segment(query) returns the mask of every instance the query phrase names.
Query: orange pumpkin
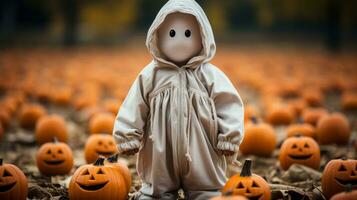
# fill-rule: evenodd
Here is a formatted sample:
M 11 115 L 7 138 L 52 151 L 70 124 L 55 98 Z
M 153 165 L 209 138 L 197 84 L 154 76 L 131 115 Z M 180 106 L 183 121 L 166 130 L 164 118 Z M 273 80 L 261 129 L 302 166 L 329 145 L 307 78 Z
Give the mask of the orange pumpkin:
M 300 136 L 292 137 L 285 140 L 282 145 L 280 151 L 279 157 L 280 165 L 282 169 L 286 170 L 293 164 L 299 164 L 307 166 L 314 169 L 319 169 L 321 157 L 320 156 L 320 149 L 318 144 L 312 138 L 308 137 Z
M 68 145 L 65 143 L 59 142 L 55 138 L 54 141 L 50 143 L 46 143 L 42 145 L 38 151 L 36 158 L 38 168 L 41 173 L 47 175 L 63 175 L 68 174 L 71 170 L 73 166 L 73 158 L 72 151 Z
M 10 121 L 11 117 L 9 113 L 5 110 L 0 110 L 0 122 L 5 130 L 10 124 Z
M 72 95 L 72 90 L 68 87 L 64 87 L 66 88 L 59 88 L 53 93 L 52 98 L 53 103 L 59 105 L 69 105 L 71 103 Z
M 113 138 L 112 135 L 102 134 L 93 134 L 88 138 L 86 142 L 84 151 L 85 153 L 85 158 L 87 162 L 87 163 L 91 163 L 95 161 L 99 156 L 100 155 L 107 157 L 108 157 L 113 154 L 117 153 L 117 149 Z
M 40 105 L 34 104 L 27 104 L 29 105 L 24 105 L 20 113 L 19 120 L 20 125 L 22 128 L 31 129 L 35 128 L 37 121 L 42 117 L 46 115 L 46 111 L 45 108 Z
M 321 90 L 315 88 L 305 89 L 302 95 L 304 99 L 309 106 L 319 106 L 323 105 L 324 101 L 324 97 L 321 91 Z
M 235 195 L 233 196 L 230 191 L 229 193 L 221 194 L 223 195 L 219 196 L 209 199 L 212 200 L 248 200 L 248 198 L 244 197 L 246 196 L 239 195 Z
M 77 169 L 71 179 L 69 186 L 69 196 L 71 200 L 80 200 L 84 199 L 99 200 L 103 199 L 112 200 L 125 200 L 128 195 L 126 185 L 124 179 L 117 169 L 113 167 L 109 166 L 104 166 L 104 158 L 100 157 L 94 164 L 83 165 Z
M 304 110 L 303 110 L 302 114 L 302 118 L 305 123 L 308 123 L 314 126 L 316 126 L 320 118 L 324 116 L 328 113 L 326 109 L 320 108 L 308 108 Z
M 118 163 L 119 154 L 118 153 L 111 156 L 106 159 L 107 162 L 105 164 L 109 166 L 112 166 L 118 169 L 119 173 L 121 173 L 124 179 L 126 184 L 126 188 L 129 190 L 130 190 L 132 182 L 131 173 L 129 169 L 126 165 L 125 163 L 119 161 Z M 128 191 L 127 191 L 128 193 L 130 192 Z
M 115 116 L 113 114 L 109 113 L 100 113 L 95 115 L 90 119 L 89 126 L 90 132 L 91 134 L 100 133 L 112 134 L 113 129 L 115 120 Z
M 319 120 L 316 131 L 317 133 L 318 140 L 320 144 L 338 144 L 343 145 L 348 143 L 351 133 L 351 132 L 348 120 L 342 113 L 334 113 L 325 116 Z
M 333 195 L 338 193 L 343 192 L 348 185 L 351 185 L 353 189 L 357 189 L 357 160 L 341 159 L 336 159 L 328 162 L 324 169 L 322 176 L 321 184 L 324 195 L 325 195 L 326 199 L 330 199 Z
M 293 109 L 293 108 L 288 105 L 281 103 L 275 103 L 269 107 L 267 113 L 266 118 L 269 123 L 273 125 L 287 125 L 293 122 L 295 117 L 295 113 Z
M 121 104 L 120 101 L 113 99 L 107 99 L 109 100 L 105 100 L 103 104 L 104 109 L 108 112 L 112 113 L 113 115 L 117 115 L 118 112 Z
M 229 179 L 223 188 L 222 193 L 232 192 L 233 195 L 242 195 L 250 199 L 269 200 L 271 197 L 271 193 L 269 185 L 263 178 L 255 174 L 251 174 L 251 167 L 252 161 L 247 159 L 244 163 L 241 173 L 233 176 Z
M 333 196 L 332 196 L 331 200 L 356 200 L 357 198 L 357 190 L 355 190 L 353 191 L 351 187 L 352 187 L 351 185 L 349 186 L 347 186 L 347 188 L 345 192 L 342 192 L 337 194 Z
M 0 199 L 5 200 L 26 200 L 28 189 L 27 181 L 26 177 L 22 171 L 16 166 L 11 164 L 5 164 L 3 163 L 3 159 L 0 159 Z
M 347 92 L 346 92 L 342 95 L 341 100 L 341 105 L 344 110 L 357 110 L 357 93 Z
M 300 123 L 290 125 L 287 129 L 287 137 L 293 137 L 299 135 L 314 138 L 312 139 L 317 139 L 315 127 L 314 128 L 311 124 L 299 122 Z
M 240 151 L 244 154 L 250 154 L 260 156 L 270 156 L 273 152 L 275 150 L 276 142 L 277 141 L 275 132 L 272 126 L 268 124 L 264 123 L 258 123 L 255 117 L 252 118 L 252 123 L 247 124 L 245 129 L 244 138 L 240 146 Z
M 63 142 L 67 142 L 68 136 L 67 126 L 65 121 L 62 116 L 56 115 L 50 115 L 44 117 L 40 119 L 36 126 L 35 137 L 38 144 L 43 144 L 47 142 L 51 142 L 55 136 L 59 141 Z

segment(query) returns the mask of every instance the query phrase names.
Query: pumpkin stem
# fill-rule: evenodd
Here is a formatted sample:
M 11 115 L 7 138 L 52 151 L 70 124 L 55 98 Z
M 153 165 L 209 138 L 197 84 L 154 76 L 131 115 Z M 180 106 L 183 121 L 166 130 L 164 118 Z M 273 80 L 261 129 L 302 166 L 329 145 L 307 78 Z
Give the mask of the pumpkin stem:
M 249 159 L 245 160 L 245 161 L 243 165 L 243 167 L 240 174 L 241 177 L 248 177 L 252 175 L 251 171 L 251 167 L 252 161 Z
M 116 163 L 118 161 L 119 155 L 118 153 L 115 154 L 107 158 L 107 160 L 111 163 Z
M 105 158 L 103 156 L 99 156 L 97 160 L 92 164 L 95 166 L 104 166 L 104 164 Z
M 258 123 L 258 121 L 256 117 L 254 116 L 253 116 L 250 118 L 253 123 L 256 124 Z
M 0 158 L 0 166 L 4 165 L 3 164 L 3 158 Z
M 53 137 L 53 143 L 58 143 L 59 141 L 57 137 Z

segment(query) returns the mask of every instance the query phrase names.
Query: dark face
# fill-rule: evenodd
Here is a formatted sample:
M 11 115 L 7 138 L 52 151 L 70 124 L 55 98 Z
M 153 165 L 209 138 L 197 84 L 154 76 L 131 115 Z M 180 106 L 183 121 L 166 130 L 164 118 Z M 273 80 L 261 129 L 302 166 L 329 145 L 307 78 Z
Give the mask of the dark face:
M 10 192 L 15 186 L 17 182 L 16 178 L 13 176 L 14 172 L 9 168 L 1 167 L 0 170 L 0 192 L 7 193 L 5 192 Z
M 356 188 L 357 186 L 357 161 L 353 163 L 343 162 L 340 163 L 336 172 L 335 173 L 335 178 L 334 176 L 335 181 L 338 185 L 342 186 L 345 188 L 349 185 L 350 185 L 354 188 Z
M 248 178 L 242 178 L 242 180 L 240 180 L 236 186 L 236 187 L 233 192 L 234 195 L 242 195 L 246 197 L 251 200 L 257 200 L 266 198 L 264 196 L 265 194 L 264 189 L 260 184 L 259 180 L 256 180 L 255 177 L 250 177 Z
M 106 157 L 107 157 L 115 153 L 116 151 L 116 147 L 112 139 L 106 138 L 104 139 L 98 139 L 98 140 L 95 145 L 95 151 L 98 155 L 102 155 Z
M 105 189 L 106 186 L 110 181 L 103 167 L 91 167 L 83 170 L 80 175 L 77 179 L 76 183 L 82 190 L 91 192 L 92 191 L 98 191 L 104 189 Z

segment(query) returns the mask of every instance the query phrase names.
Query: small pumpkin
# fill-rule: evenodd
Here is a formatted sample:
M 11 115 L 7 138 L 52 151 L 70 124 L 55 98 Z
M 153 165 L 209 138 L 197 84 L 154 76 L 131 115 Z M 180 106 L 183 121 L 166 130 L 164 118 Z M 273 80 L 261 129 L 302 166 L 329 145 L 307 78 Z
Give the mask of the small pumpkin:
M 113 114 L 109 113 L 100 113 L 95 115 L 90 119 L 89 126 L 90 132 L 91 134 L 100 133 L 112 134 L 113 129 L 115 120 L 115 116 Z
M 210 200 L 248 200 L 248 198 L 244 197 L 246 196 L 238 195 L 232 195 L 232 192 L 226 192 L 219 196 L 211 198 Z
M 5 130 L 10 124 L 11 117 L 9 113 L 8 112 L 8 111 L 0 109 L 0 122 Z
M 31 129 L 35 128 L 36 124 L 40 118 L 46 115 L 46 111 L 44 107 L 40 105 L 36 104 L 27 104 L 29 105 L 24 105 L 20 113 L 19 120 L 20 125 L 22 128 Z
M 251 167 L 252 161 L 247 159 L 244 163 L 241 173 L 233 176 L 229 179 L 223 188 L 222 193 L 230 192 L 234 195 L 242 195 L 250 199 L 269 200 L 271 197 L 271 193 L 269 184 L 261 177 L 255 174 L 251 174 Z
M 311 88 L 309 89 L 305 89 L 302 95 L 303 97 L 303 98 L 309 106 L 319 106 L 323 105 L 324 101 L 324 97 L 321 91 L 322 90 L 320 90 L 316 88 Z
M 118 172 L 121 173 L 124 179 L 126 184 L 126 188 L 129 190 L 130 190 L 132 182 L 131 172 L 130 171 L 126 164 L 120 161 L 118 161 L 119 155 L 118 153 L 115 154 L 107 158 L 105 164 L 109 166 L 113 166 L 114 168 L 118 169 Z M 127 191 L 128 193 L 130 192 L 128 191 Z
M 240 146 L 240 151 L 244 154 L 250 154 L 260 156 L 270 156 L 273 152 L 275 150 L 277 138 L 274 130 L 272 126 L 266 123 L 258 123 L 257 119 L 253 116 L 251 119 L 252 122 L 246 125 L 244 136 L 244 138 Z
M 305 123 L 308 123 L 314 126 L 316 126 L 320 118 L 328 114 L 327 110 L 323 108 L 308 108 L 304 110 L 303 110 L 302 114 L 302 118 Z
M 352 186 L 350 185 L 348 185 L 345 191 L 334 195 L 335 196 L 332 196 L 331 200 L 356 200 L 357 198 L 357 190 L 352 191 Z
M 71 103 L 72 97 L 72 90 L 68 87 L 64 87 L 62 88 L 58 88 L 57 87 L 56 92 L 53 93 L 51 98 L 53 103 L 57 105 L 69 105 Z
M 71 170 L 73 166 L 73 158 L 72 151 L 68 145 L 66 143 L 60 142 L 55 138 L 53 142 L 43 144 L 38 151 L 36 156 L 37 166 L 39 170 L 42 174 L 49 175 L 63 175 L 68 174 Z
M 299 122 L 295 124 L 291 124 L 287 129 L 287 137 L 293 137 L 299 135 L 303 136 L 310 137 L 316 140 L 317 136 L 316 137 L 316 132 L 315 127 L 310 124 L 306 123 L 304 123 L 301 121 L 299 121 Z
M 350 110 L 357 110 L 357 93 L 350 92 L 346 92 L 342 95 L 341 100 L 341 105 L 343 109 L 347 111 Z
M 321 158 L 319 145 L 311 137 L 299 136 L 291 137 L 286 139 L 283 143 L 280 150 L 279 157 L 280 165 L 282 169 L 286 170 L 293 164 L 299 164 L 307 166 L 313 169 L 319 169 L 320 163 Z
M 269 123 L 273 125 L 287 125 L 293 122 L 295 118 L 295 113 L 292 107 L 286 104 L 282 103 L 275 103 L 268 108 L 266 118 Z
M 39 120 L 36 126 L 35 135 L 36 140 L 38 144 L 43 144 L 47 142 L 51 142 L 55 136 L 59 141 L 63 142 L 67 142 L 68 138 L 68 132 L 66 123 L 63 117 L 54 114 L 54 115 L 45 116 Z
M 0 199 L 5 200 L 26 200 L 28 189 L 27 179 L 23 172 L 16 166 L 11 164 L 5 164 L 3 163 L 3 159 L 0 159 Z
M 71 200 L 80 200 L 84 199 L 99 200 L 105 199 L 112 200 L 125 200 L 128 194 L 124 178 L 121 175 L 116 168 L 109 166 L 104 166 L 104 158 L 100 156 L 94 164 L 90 164 L 84 165 L 78 168 L 73 175 L 69 184 L 69 196 Z
M 316 131 L 319 143 L 324 145 L 327 144 L 336 144 L 343 145 L 348 143 L 351 133 L 349 122 L 346 116 L 341 113 L 334 113 L 325 116 L 319 120 Z
M 86 142 L 84 151 L 85 155 L 85 160 L 86 158 L 87 163 L 91 163 L 95 161 L 99 156 L 100 155 L 107 157 L 108 157 L 113 154 L 117 153 L 117 149 L 113 138 L 112 135 L 102 134 L 93 134 L 88 138 Z
M 357 189 L 357 160 L 343 159 L 335 159 L 328 162 L 324 169 L 322 176 L 321 184 L 323 192 L 327 200 L 328 199 L 329 199 L 334 195 L 338 193 L 343 192 L 348 185 L 352 185 L 350 186 L 354 189 Z
M 121 104 L 120 101 L 113 99 L 108 99 L 106 100 L 105 100 L 103 104 L 104 110 L 106 110 L 108 112 L 113 113 L 111 114 L 115 115 L 117 114 Z

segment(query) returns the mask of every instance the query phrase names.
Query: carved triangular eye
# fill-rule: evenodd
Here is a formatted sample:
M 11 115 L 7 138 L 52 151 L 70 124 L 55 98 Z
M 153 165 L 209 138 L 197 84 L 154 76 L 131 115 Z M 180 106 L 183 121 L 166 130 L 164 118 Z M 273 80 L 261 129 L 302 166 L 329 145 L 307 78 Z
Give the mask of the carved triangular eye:
M 346 167 L 343 165 L 342 164 L 338 170 L 339 171 L 347 171 Z
M 292 149 L 298 148 L 297 147 L 297 145 L 295 144 L 293 144 Z
M 239 182 L 239 183 L 236 188 L 239 189 L 240 189 L 244 188 L 243 184 L 241 183 L 243 182 Z
M 12 176 L 5 168 L 3 175 L 3 177 L 8 177 Z
M 96 173 L 99 174 L 104 174 L 104 171 L 100 168 L 98 172 Z
M 87 168 L 82 174 L 83 175 L 89 175 L 90 174 Z
M 45 153 L 50 154 L 52 153 L 50 149 Z
M 254 181 L 253 180 L 252 187 L 259 187 L 257 183 Z
M 309 148 L 309 146 L 306 142 L 304 146 L 305 148 Z
M 62 154 L 63 152 L 60 148 L 58 151 L 59 154 Z

